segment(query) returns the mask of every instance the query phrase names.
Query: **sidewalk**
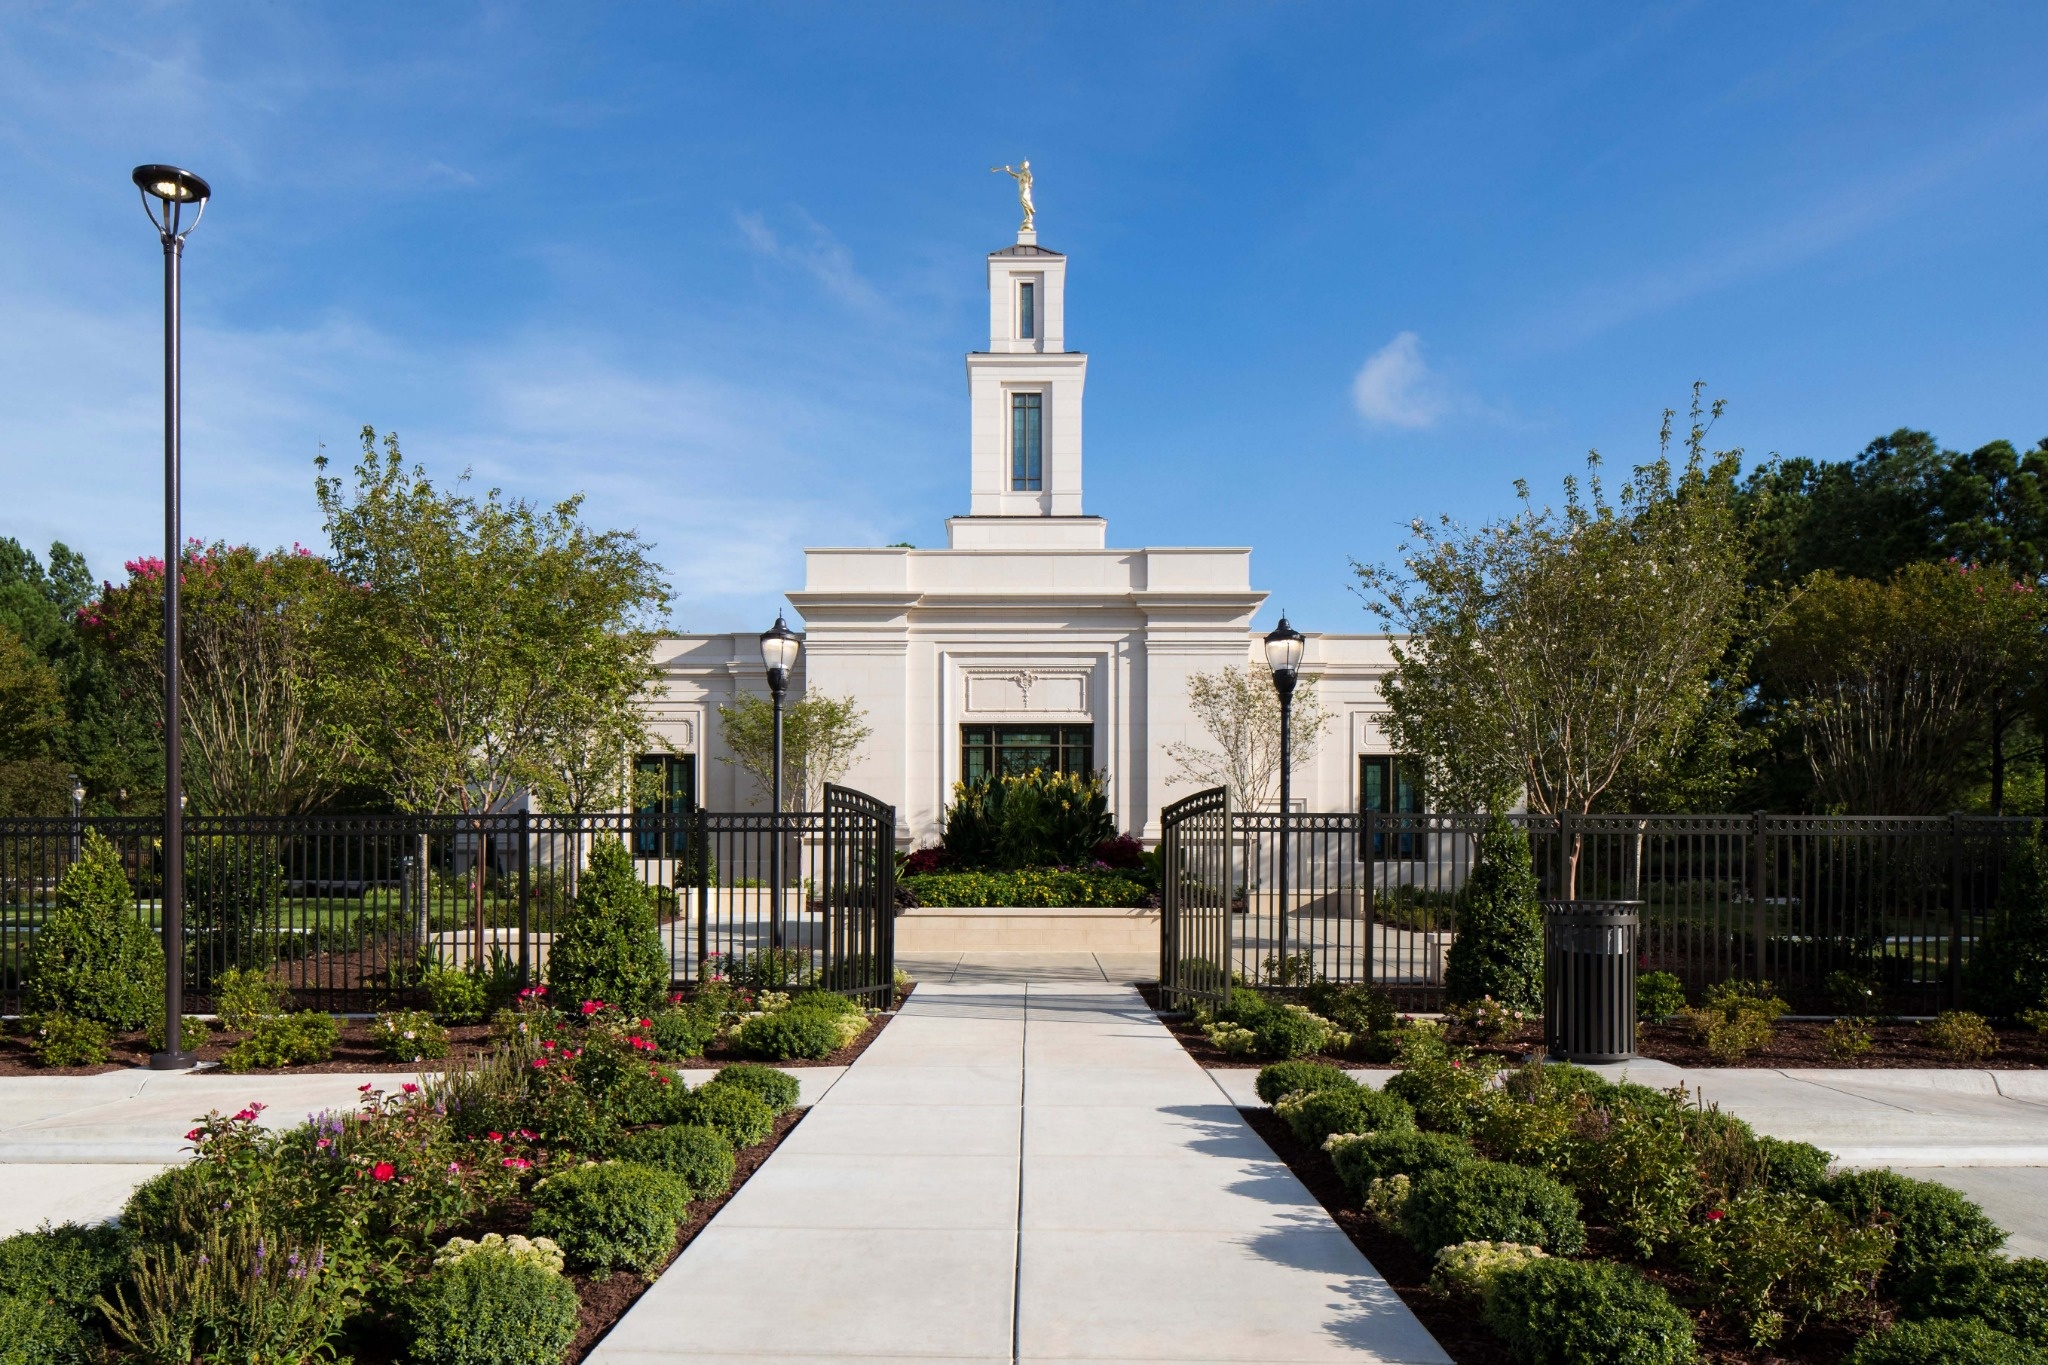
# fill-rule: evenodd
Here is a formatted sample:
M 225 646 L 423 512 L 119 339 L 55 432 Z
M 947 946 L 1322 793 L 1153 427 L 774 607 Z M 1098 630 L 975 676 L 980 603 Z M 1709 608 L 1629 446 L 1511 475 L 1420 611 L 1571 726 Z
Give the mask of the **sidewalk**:
M 928 975 L 897 1018 L 599 1347 L 590 1365 L 890 1359 L 965 1361 L 1446 1362 L 1446 1355 L 1129 987 L 1100 983 L 935 984 Z

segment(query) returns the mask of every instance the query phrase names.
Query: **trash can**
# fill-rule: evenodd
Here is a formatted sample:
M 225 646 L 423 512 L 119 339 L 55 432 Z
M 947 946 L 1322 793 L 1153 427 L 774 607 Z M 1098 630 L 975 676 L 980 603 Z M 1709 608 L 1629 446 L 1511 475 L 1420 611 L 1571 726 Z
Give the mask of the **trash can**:
M 1616 1062 L 1634 1057 L 1636 1044 L 1636 973 L 1641 901 L 1545 901 L 1545 1039 L 1551 1057 L 1578 1063 Z

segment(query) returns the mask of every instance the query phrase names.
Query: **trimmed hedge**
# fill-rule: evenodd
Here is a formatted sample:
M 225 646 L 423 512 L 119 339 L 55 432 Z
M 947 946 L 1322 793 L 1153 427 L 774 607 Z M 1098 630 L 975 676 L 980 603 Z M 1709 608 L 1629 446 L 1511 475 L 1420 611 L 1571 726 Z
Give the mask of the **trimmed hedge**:
M 841 1045 L 841 1032 L 833 1017 L 819 1010 L 790 1007 L 777 1012 L 747 1019 L 733 1035 L 733 1043 L 743 1054 L 772 1061 L 826 1058 Z
M 2048 1347 L 2048 1260 L 2029 1258 L 2011 1260 L 1980 1254 L 1963 1253 L 1947 1255 L 1924 1263 L 1900 1287 L 1899 1300 L 1907 1318 L 1979 1319 L 2001 1331 L 2040 1346 Z
M 1431 1256 L 1444 1247 L 1477 1240 L 1513 1242 L 1537 1246 L 1557 1255 L 1573 1255 L 1585 1247 L 1586 1235 L 1577 1198 L 1560 1182 L 1538 1171 L 1505 1163 L 1481 1160 L 1431 1172 L 1416 1179 L 1402 1212 L 1402 1230 L 1418 1249 Z
M 2048 1365 L 2048 1353 L 1974 1319 L 1905 1322 L 1862 1339 L 1847 1358 L 1847 1365 Z
M 471 1254 L 435 1268 L 406 1295 L 403 1316 L 413 1345 L 410 1359 L 423 1365 L 556 1365 L 577 1334 L 580 1304 L 574 1288 L 558 1273 L 531 1261 L 500 1252 Z
M 1326 1063 L 1298 1061 L 1285 1061 L 1266 1066 L 1259 1071 L 1255 1084 L 1258 1097 L 1270 1106 L 1288 1094 L 1333 1089 L 1357 1088 L 1359 1084 L 1342 1069 Z
M 766 1139 L 772 1131 L 775 1115 L 770 1105 L 752 1090 L 744 1086 L 714 1081 L 689 1092 L 676 1104 L 674 1117 L 680 1122 L 706 1125 L 718 1130 L 738 1149 L 752 1146 Z
M 684 1180 L 693 1199 L 717 1196 L 730 1188 L 736 1169 L 735 1148 L 723 1133 L 701 1124 L 680 1124 L 641 1131 L 628 1137 L 621 1145 L 621 1155 L 628 1160 L 661 1170 Z
M 1498 1273 L 1484 1307 L 1485 1322 L 1506 1341 L 1522 1365 L 1685 1365 L 1697 1359 L 1691 1320 L 1663 1291 L 1632 1268 L 1610 1262 L 1583 1262 L 1546 1258 Z
M 1412 1132 L 1416 1125 L 1408 1105 L 1397 1097 L 1362 1086 L 1326 1089 L 1283 1099 L 1274 1109 L 1300 1141 L 1317 1146 L 1334 1133 Z
M 800 1084 L 798 1079 L 774 1068 L 754 1063 L 736 1063 L 722 1068 L 714 1077 L 711 1083 L 736 1085 L 752 1091 L 767 1103 L 776 1115 L 780 1115 L 795 1107 L 800 1097 Z
M 1082 906 L 1134 907 L 1142 905 L 1149 892 L 1139 881 L 1110 872 L 1084 872 L 1059 869 L 1031 868 L 1012 872 L 961 872 L 914 875 L 901 878 L 897 884 L 915 897 L 919 905 L 935 907 L 1055 907 Z
M 1884 1275 L 1886 1284 L 1895 1286 L 1914 1275 L 1921 1267 L 1951 1253 L 1993 1253 L 2002 1247 L 2007 1237 L 1974 1202 L 1944 1185 L 1899 1175 L 1886 1169 L 1842 1173 L 1826 1181 L 1815 1193 L 1856 1222 L 1878 1220 L 1893 1231 L 1897 1239 Z
M 680 1177 L 635 1162 L 623 1161 L 571 1168 L 546 1178 L 535 1187 L 531 1233 L 555 1240 L 571 1263 L 603 1275 L 616 1268 L 633 1268 L 651 1276 L 671 1252 L 678 1227 L 688 1212 L 690 1188 Z
M 1378 1132 L 1362 1140 L 1336 1147 L 1331 1154 L 1338 1175 L 1356 1200 L 1362 1201 L 1374 1180 L 1403 1174 L 1415 1179 L 1429 1173 L 1467 1164 L 1480 1159 L 1466 1140 L 1451 1134 L 1410 1132 Z

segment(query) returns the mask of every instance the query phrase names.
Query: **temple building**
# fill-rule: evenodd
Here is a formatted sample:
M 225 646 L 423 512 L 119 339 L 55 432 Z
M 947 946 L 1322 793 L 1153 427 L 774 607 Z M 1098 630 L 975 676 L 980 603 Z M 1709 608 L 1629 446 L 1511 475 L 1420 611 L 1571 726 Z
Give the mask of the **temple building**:
M 807 549 L 804 584 L 786 597 L 802 624 L 802 650 L 786 696 L 793 703 L 808 690 L 856 699 L 872 732 L 841 781 L 896 805 L 899 843 L 910 848 L 937 840 L 954 784 L 989 772 L 1040 768 L 1103 772 L 1119 829 L 1156 840 L 1161 808 L 1196 789 L 1166 752 L 1174 742 L 1217 747 L 1189 710 L 1190 677 L 1234 666 L 1268 677 L 1253 619 L 1268 595 L 1254 585 L 1251 547 L 1111 547 L 1107 521 L 1084 503 L 1084 408 L 1089 356 L 1067 348 L 1067 256 L 1039 245 L 1028 222 L 1015 241 L 986 256 L 989 332 L 986 348 L 966 354 L 968 511 L 947 520 L 946 548 L 830 547 Z M 769 695 L 756 633 L 674 636 L 657 646 L 662 682 L 645 702 L 651 730 L 673 751 L 641 760 L 662 775 L 671 808 L 749 809 L 768 805 L 752 776 L 721 757 L 718 708 L 741 694 Z M 1416 809 L 1420 794 L 1375 721 L 1389 653 L 1385 635 L 1308 634 L 1302 674 L 1319 676 L 1322 704 L 1332 716 L 1313 758 L 1294 771 L 1293 802 L 1300 809 Z

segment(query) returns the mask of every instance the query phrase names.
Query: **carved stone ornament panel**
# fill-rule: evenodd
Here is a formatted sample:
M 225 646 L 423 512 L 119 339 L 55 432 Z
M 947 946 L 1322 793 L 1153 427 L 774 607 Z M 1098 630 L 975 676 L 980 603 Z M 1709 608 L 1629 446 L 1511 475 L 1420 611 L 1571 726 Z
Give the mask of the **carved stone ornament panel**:
M 1085 714 L 1089 711 L 1087 670 L 995 669 L 969 669 L 965 676 L 965 709 L 970 713 L 1038 713 Z

